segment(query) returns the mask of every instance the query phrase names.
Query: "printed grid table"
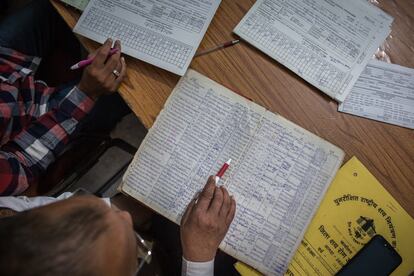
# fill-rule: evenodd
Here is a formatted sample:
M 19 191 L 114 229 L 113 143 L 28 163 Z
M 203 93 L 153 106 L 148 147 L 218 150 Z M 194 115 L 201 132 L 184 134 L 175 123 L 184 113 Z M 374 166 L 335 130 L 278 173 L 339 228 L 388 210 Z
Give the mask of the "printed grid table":
M 142 52 L 150 56 L 157 58 L 181 68 L 185 67 L 185 62 L 191 53 L 192 47 L 173 39 L 169 39 L 149 30 L 132 24 L 125 20 L 118 18 L 107 13 L 101 12 L 94 8 L 92 8 L 89 14 L 82 22 L 82 27 L 94 31 L 98 34 L 119 39 L 123 42 L 123 44 L 137 51 Z M 169 51 L 172 47 L 173 51 Z

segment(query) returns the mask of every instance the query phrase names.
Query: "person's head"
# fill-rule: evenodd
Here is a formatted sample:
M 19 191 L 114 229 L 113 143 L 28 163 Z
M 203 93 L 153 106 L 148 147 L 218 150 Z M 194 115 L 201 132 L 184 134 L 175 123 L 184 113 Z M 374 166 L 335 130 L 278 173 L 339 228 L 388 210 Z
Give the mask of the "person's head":
M 137 264 L 136 239 L 129 213 L 112 209 L 104 201 L 92 196 L 79 196 L 45 206 L 20 213 L 10 217 L 0 219 L 0 275 L 40 275 L 44 276 L 51 275 L 133 275 Z

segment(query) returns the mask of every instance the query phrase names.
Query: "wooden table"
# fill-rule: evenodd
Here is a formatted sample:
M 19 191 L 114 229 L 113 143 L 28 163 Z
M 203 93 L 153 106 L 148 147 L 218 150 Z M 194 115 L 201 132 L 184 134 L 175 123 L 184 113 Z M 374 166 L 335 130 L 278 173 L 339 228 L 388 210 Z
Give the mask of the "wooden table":
M 346 153 L 346 161 L 353 156 L 357 156 L 371 172 L 414 218 L 414 131 L 338 112 L 336 103 L 289 70 L 245 42 L 239 45 L 196 58 L 190 63 L 192 68 L 234 91 L 279 114 L 343 149 Z M 135 59 L 127 57 L 128 75 L 119 92 L 147 129 L 151 127 L 179 78 L 178 76 Z M 386 51 L 393 63 L 414 68 L 414 2 L 410 0 L 386 1 L 380 2 L 380 7 L 395 18 L 391 33 L 392 38 L 387 40 Z M 253 4 L 254 0 L 223 0 L 199 49 L 205 49 L 234 38 L 232 31 Z M 53 5 L 72 29 L 81 14 L 77 11 L 64 5 L 57 0 L 52 0 Z M 97 43 L 83 37 L 78 37 L 89 52 L 99 47 Z

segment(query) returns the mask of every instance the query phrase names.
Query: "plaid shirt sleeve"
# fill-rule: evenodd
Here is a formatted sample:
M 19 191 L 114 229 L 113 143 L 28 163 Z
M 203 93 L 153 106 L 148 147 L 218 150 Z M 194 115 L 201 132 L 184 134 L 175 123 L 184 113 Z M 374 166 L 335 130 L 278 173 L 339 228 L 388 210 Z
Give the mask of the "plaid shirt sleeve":
M 22 131 L 14 138 L 1 147 L 0 154 L 0 195 L 12 195 L 21 193 L 31 184 L 37 179 L 38 174 L 46 169 L 59 153 L 63 151 L 64 147 L 69 142 L 69 137 L 76 129 L 80 120 L 85 116 L 92 107 L 93 103 L 89 98 L 75 87 L 61 103 L 59 107 L 41 116 L 27 128 Z
M 64 149 L 65 145 L 69 142 L 70 135 L 74 133 L 78 126 L 81 119 L 90 111 L 93 106 L 94 102 L 75 86 L 58 105 L 52 108 L 40 116 L 33 119 L 15 135 L 11 135 L 9 140 L 0 147 L 0 195 L 15 195 L 21 193 L 37 180 L 38 175 L 46 169 Z M 0 125 L 2 134 L 8 131 L 7 128 L 12 128 L 10 124 L 3 123 L 10 117 L 15 121 L 21 119 L 22 122 L 27 121 L 28 112 L 19 113 L 21 116 L 13 116 L 15 105 L 27 105 L 29 101 L 32 107 L 34 101 L 21 100 L 10 100 L 10 93 L 0 90 Z M 19 80 L 13 80 L 16 89 L 14 92 L 18 93 L 31 87 L 40 87 L 30 83 L 23 85 L 26 82 L 20 82 L 20 86 L 14 82 Z M 30 92 L 38 97 L 47 97 L 50 93 L 41 93 L 44 91 L 34 91 Z M 16 73 L 10 73 L 9 76 L 16 76 Z

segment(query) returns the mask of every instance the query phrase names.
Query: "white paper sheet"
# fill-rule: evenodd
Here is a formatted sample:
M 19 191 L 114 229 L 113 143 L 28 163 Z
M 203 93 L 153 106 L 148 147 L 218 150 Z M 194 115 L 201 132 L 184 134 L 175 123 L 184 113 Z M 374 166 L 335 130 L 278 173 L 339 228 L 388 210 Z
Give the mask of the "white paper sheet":
M 404 67 L 375 60 L 371 60 L 355 84 L 351 92 L 342 104 L 338 108 L 339 111 L 383 122 L 414 129 L 414 69 Z
M 203 187 L 209 175 L 215 175 L 222 164 L 231 157 L 233 162 L 221 181 L 237 201 L 236 216 L 220 248 L 229 254 L 269 275 L 281 275 L 286 269 L 320 201 L 342 162 L 344 154 L 340 149 L 298 126 L 252 102 L 234 93 L 193 70 L 189 70 L 173 91 L 160 115 L 142 143 L 123 180 L 122 191 L 130 195 L 178 224 L 187 205 L 198 191 Z
M 80 10 L 83 11 L 86 7 L 89 2 L 89 0 L 60 0 L 63 2 Z
M 221 1 L 220 0 L 96 0 L 91 0 L 75 27 L 74 31 L 89 38 L 102 43 L 108 38 L 119 39 L 122 43 L 124 53 L 179 75 L 184 75 L 214 15 Z
M 339 102 L 343 101 L 374 52 L 389 34 L 392 21 L 392 17 L 373 5 L 361 0 L 291 0 L 287 1 L 279 0 L 258 0 L 233 31 L 242 38 L 287 67 L 304 79 Z

